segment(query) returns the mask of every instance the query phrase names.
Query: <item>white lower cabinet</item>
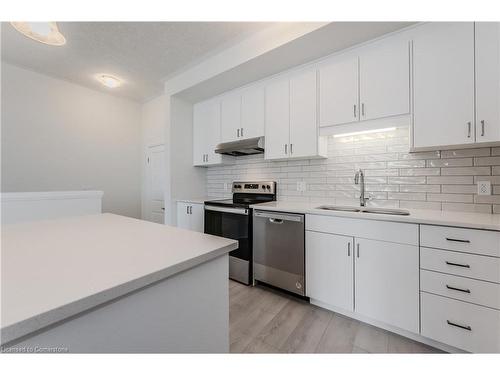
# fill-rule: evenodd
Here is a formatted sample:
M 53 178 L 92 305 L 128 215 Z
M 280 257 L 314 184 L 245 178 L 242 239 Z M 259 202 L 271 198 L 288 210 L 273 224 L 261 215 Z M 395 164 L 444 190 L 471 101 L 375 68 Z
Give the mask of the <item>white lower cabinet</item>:
M 417 246 L 365 239 L 355 238 L 355 311 L 362 315 L 415 333 L 419 333 L 419 252 Z
M 177 227 L 194 231 L 200 232 L 204 232 L 204 205 L 197 203 L 181 202 L 177 202 Z
M 306 220 L 306 293 L 314 302 L 334 310 L 338 308 L 345 311 L 352 311 L 360 316 L 411 332 L 419 334 L 419 257 L 418 240 L 415 235 L 418 231 L 418 225 L 397 223 L 346 219 L 313 215 L 307 215 Z M 329 225 L 343 219 L 350 222 L 351 231 L 344 225 Z M 380 226 L 378 233 L 371 231 L 373 226 Z M 390 242 L 396 240 L 406 243 Z M 386 239 L 379 240 L 385 234 Z M 371 236 L 378 239 L 366 239 Z M 401 233 L 408 234 L 402 237 Z
M 351 311 L 353 310 L 354 297 L 353 282 L 353 250 L 354 242 L 353 237 L 344 236 L 308 231 L 306 231 L 306 293 L 310 298 L 321 301 L 330 305 Z

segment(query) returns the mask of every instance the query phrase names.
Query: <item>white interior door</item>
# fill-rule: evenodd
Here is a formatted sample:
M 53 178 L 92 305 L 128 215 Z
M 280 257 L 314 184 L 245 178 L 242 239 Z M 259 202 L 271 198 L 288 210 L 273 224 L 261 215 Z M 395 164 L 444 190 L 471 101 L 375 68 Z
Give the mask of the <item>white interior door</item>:
M 164 145 L 157 145 L 148 147 L 147 154 L 147 179 L 148 187 L 146 197 L 147 211 L 145 219 L 154 222 L 163 224 L 165 215 L 164 191 L 165 189 L 165 150 Z
M 476 67 L 476 142 L 495 142 L 500 141 L 500 23 L 496 22 L 475 22 L 476 51 L 476 57 L 475 61 Z
M 317 112 L 317 77 L 316 70 L 310 70 L 291 77 L 290 84 L 290 157 L 303 157 L 312 156 L 317 154 L 318 142 Z

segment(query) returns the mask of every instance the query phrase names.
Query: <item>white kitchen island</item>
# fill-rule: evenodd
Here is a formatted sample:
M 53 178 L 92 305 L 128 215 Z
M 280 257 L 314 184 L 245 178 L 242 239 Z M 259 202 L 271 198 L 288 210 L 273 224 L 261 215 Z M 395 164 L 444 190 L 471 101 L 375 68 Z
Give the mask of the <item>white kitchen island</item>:
M 227 253 L 238 247 L 235 241 L 111 214 L 83 216 L 2 226 L 1 282 L 1 340 L 3 352 L 135 352 L 172 353 L 229 352 L 228 264 Z

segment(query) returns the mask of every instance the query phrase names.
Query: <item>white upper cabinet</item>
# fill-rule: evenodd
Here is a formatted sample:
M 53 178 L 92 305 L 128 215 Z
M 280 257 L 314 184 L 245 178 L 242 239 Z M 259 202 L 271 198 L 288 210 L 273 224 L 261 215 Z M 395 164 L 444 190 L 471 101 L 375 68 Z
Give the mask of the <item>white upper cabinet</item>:
M 366 120 L 377 119 L 387 117 L 406 114 L 410 113 L 410 59 L 409 40 L 395 37 L 382 40 L 363 49 L 359 59 L 360 120 Z
M 476 142 L 496 142 L 500 141 L 500 23 L 494 22 L 479 22 L 475 24 L 475 53 L 476 81 Z
M 214 152 L 216 147 L 220 142 L 220 103 L 218 99 L 213 99 L 198 103 L 193 106 L 193 166 L 204 166 L 222 164 L 222 156 Z
M 316 70 L 311 70 L 291 77 L 289 86 L 290 88 L 290 136 L 289 157 L 304 157 L 313 156 L 318 154 L 318 137 L 317 114 L 317 77 Z
M 264 94 L 264 88 L 260 86 L 246 88 L 242 91 L 232 92 L 226 95 L 221 98 L 221 142 L 228 142 L 251 138 L 264 136 L 264 118 L 265 112 L 264 107 L 265 103 Z
M 251 138 L 264 136 L 265 118 L 265 98 L 264 87 L 253 87 L 242 92 L 241 97 L 241 130 L 240 134 L 242 138 Z
M 237 140 L 240 138 L 241 126 L 241 96 L 238 94 L 233 94 L 232 93 L 222 97 L 221 102 L 221 142 L 228 142 Z
M 336 58 L 332 63 L 324 66 L 319 69 L 319 124 L 321 127 L 354 122 L 359 120 L 359 100 L 358 93 L 359 89 L 358 82 L 358 56 Z
M 266 102 L 265 109 L 265 117 L 266 121 L 265 130 L 265 159 L 279 159 L 288 157 L 289 132 L 290 118 L 289 83 L 288 78 L 271 82 L 266 88 L 266 93 L 265 98 Z
M 326 140 L 318 135 L 317 112 L 317 79 L 316 70 L 309 70 L 300 72 L 288 77 L 273 81 L 266 87 L 265 124 L 265 159 L 270 159 L 326 157 Z
M 474 24 L 466 22 L 446 23 L 429 23 L 416 29 L 413 44 L 413 83 L 414 89 L 413 147 L 418 148 L 473 143 L 475 138 L 474 125 Z

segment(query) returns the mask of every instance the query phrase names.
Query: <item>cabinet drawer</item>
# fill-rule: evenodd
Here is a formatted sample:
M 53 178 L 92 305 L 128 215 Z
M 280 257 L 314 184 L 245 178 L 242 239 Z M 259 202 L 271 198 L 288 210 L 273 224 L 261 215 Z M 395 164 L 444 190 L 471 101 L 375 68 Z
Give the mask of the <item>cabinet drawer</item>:
M 413 224 L 399 223 L 375 220 L 359 219 L 321 215 L 306 215 L 306 230 L 358 237 L 362 238 L 392 242 L 413 245 L 418 245 L 418 224 Z
M 486 256 L 468 254 L 445 250 L 441 250 L 422 247 L 420 249 L 420 268 L 423 269 L 435 271 L 487 281 L 500 283 L 500 259 Z
M 421 246 L 452 250 L 471 253 L 500 257 L 500 232 L 481 230 L 466 229 L 462 228 L 420 225 L 420 242 Z
M 458 276 L 444 274 L 425 270 L 420 270 L 420 287 L 421 291 L 428 292 L 435 294 L 485 306 L 491 308 L 500 309 L 500 284 L 493 283 L 471 279 Z
M 474 352 L 496 353 L 500 351 L 500 311 L 423 292 L 421 292 L 421 335 L 467 351 Z

